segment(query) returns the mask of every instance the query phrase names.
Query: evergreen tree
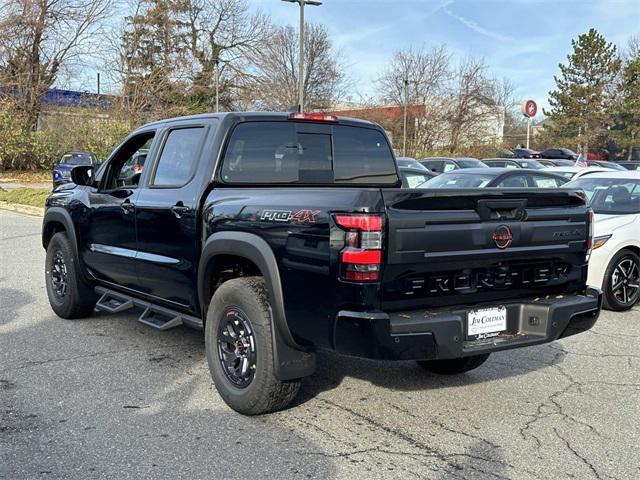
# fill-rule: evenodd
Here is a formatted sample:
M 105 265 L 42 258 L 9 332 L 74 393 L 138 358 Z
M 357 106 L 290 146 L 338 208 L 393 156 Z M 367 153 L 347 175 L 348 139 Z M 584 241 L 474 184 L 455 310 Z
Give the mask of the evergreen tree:
M 618 96 L 616 104 L 616 115 L 615 117 L 616 125 L 614 129 L 616 142 L 630 155 L 633 146 L 640 144 L 640 48 L 635 51 L 631 50 L 623 68 L 621 78 L 618 87 Z
M 556 136 L 564 138 L 573 137 L 586 147 L 602 147 L 606 144 L 613 111 L 614 91 L 615 80 L 620 71 L 621 61 L 618 56 L 616 46 L 608 41 L 593 28 L 588 33 L 580 35 L 572 41 L 573 52 L 568 56 L 568 64 L 559 64 L 561 76 L 554 76 L 556 90 L 550 92 L 549 104 L 552 110 L 543 112 L 551 119 L 552 129 Z
M 178 0 L 139 0 L 135 13 L 126 19 L 128 26 L 122 38 L 124 56 L 123 63 L 126 71 L 124 85 L 124 96 L 136 96 L 138 104 L 145 108 L 164 108 L 180 104 L 184 93 L 182 74 L 187 48 L 187 38 L 186 23 L 184 19 L 186 10 L 185 2 Z

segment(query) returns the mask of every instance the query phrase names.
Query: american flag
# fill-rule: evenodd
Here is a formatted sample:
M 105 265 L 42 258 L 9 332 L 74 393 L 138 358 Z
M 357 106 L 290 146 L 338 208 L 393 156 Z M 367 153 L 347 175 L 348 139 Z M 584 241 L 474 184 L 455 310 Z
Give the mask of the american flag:
M 585 158 L 582 154 L 580 154 L 577 159 L 575 165 L 576 167 L 585 168 L 588 166 L 587 162 Z

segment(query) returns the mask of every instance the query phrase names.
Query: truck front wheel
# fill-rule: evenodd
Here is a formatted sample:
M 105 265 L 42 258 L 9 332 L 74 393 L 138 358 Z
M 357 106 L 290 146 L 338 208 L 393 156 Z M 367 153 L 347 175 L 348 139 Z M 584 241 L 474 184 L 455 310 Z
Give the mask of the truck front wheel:
M 424 369 L 431 372 L 444 375 L 453 375 L 467 372 L 479 367 L 488 359 L 490 354 L 481 354 L 462 358 L 441 360 L 426 360 L 416 362 Z
M 245 415 L 256 415 L 276 411 L 287 407 L 294 399 L 300 388 L 300 380 L 281 381 L 276 377 L 274 366 L 273 325 L 267 292 L 263 277 L 242 277 L 229 280 L 221 285 L 213 296 L 208 309 L 205 331 L 206 354 L 210 372 L 217 390 L 225 402 L 233 409 Z
M 74 319 L 89 316 L 95 307 L 97 297 L 92 288 L 83 281 L 81 272 L 73 254 L 73 246 L 64 232 L 58 232 L 51 238 L 46 251 L 45 276 L 47 293 L 50 305 L 58 316 L 67 319 Z

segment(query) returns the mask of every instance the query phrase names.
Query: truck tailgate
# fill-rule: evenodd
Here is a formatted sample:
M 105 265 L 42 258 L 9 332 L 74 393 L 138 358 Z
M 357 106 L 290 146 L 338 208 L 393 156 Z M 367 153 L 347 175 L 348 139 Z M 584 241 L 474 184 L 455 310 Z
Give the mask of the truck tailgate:
M 417 190 L 383 189 L 382 193 L 387 213 L 387 246 L 383 279 L 383 308 L 392 310 L 410 308 L 481 302 L 543 294 L 558 294 L 575 292 L 584 282 L 589 224 L 588 210 L 583 194 L 576 190 L 552 189 L 523 189 Z

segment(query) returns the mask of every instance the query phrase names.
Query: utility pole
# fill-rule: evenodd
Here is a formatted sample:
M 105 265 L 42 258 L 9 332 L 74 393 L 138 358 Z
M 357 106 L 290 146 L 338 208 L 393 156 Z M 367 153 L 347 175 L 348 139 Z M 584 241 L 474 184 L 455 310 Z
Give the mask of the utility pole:
M 408 98 L 408 78 L 404 78 L 404 108 L 403 131 L 403 156 L 406 156 L 407 130 L 407 120 Z
M 100 95 L 101 86 L 100 83 L 100 74 L 101 73 L 97 72 L 97 95 Z
M 323 2 L 315 0 L 282 0 L 291 3 L 298 3 L 300 8 L 299 11 L 299 66 L 298 82 L 299 112 L 304 112 L 304 9 L 305 5 L 319 6 Z

